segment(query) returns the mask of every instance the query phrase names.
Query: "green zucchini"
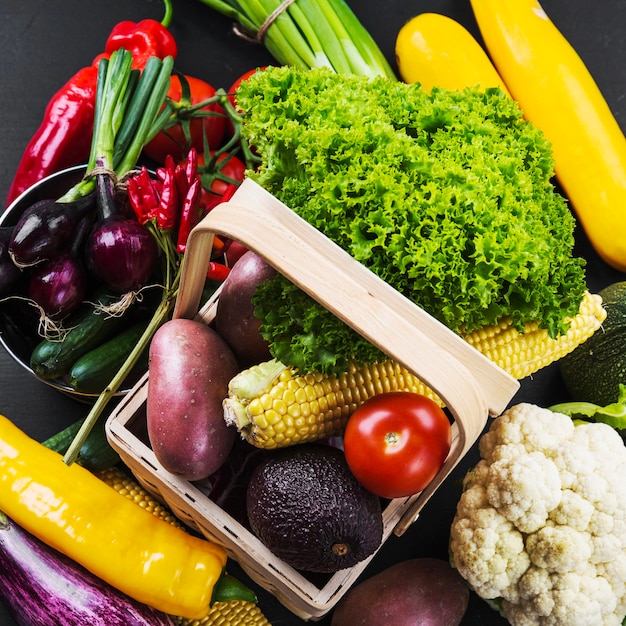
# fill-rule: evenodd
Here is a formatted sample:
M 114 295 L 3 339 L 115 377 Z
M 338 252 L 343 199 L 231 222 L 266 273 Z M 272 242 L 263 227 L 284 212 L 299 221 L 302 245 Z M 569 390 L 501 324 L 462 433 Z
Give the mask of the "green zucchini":
M 120 458 L 117 452 L 112 448 L 107 439 L 105 431 L 105 419 L 99 419 L 91 430 L 85 442 L 81 448 L 76 462 L 93 472 L 98 472 L 113 466 L 120 462 Z M 83 422 L 82 418 L 46 440 L 43 445 L 61 454 L 65 454 Z
M 559 364 L 561 373 L 566 386 L 573 399 L 603 406 L 616 402 L 620 394 L 620 384 L 626 384 L 626 280 L 612 284 L 599 292 L 607 313 L 601 329 L 596 332 L 586 341 L 577 347 L 569 354 L 560 359 Z
M 99 394 L 104 390 L 121 367 L 141 337 L 147 326 L 148 321 L 141 321 L 134 324 L 80 357 L 73 365 L 69 373 L 69 384 L 76 392 Z M 147 364 L 145 358 L 139 361 L 143 367 Z
M 66 375 L 74 364 L 81 356 L 105 341 L 118 331 L 122 324 L 127 323 L 123 316 L 114 316 L 103 313 L 92 304 L 88 304 L 65 324 L 69 330 L 62 341 L 45 339 L 36 346 L 31 354 L 30 367 L 37 376 L 44 379 L 55 379 Z M 120 297 L 102 294 L 95 300 L 104 306 L 112 304 Z

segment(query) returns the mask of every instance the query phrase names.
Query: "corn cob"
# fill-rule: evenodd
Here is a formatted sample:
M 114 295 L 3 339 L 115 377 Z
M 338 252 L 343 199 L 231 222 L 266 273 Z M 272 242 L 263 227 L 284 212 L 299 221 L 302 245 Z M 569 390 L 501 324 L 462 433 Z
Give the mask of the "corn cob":
M 349 417 L 355 409 L 372 395 L 388 391 L 411 391 L 424 394 L 443 406 L 441 399 L 411 372 L 391 361 L 360 367 L 352 365 L 347 373 L 336 376 L 328 376 L 317 373 L 298 374 L 296 370 L 274 360 L 254 366 L 237 375 L 229 384 L 229 396 L 224 402 L 225 421 L 235 425 L 249 443 L 262 448 L 277 448 L 342 434 Z M 606 315 L 599 295 L 586 293 L 581 304 L 579 312 L 572 320 L 567 333 L 555 339 L 550 338 L 546 330 L 538 329 L 538 324 L 527 324 L 523 333 L 516 331 L 506 319 L 500 324 L 483 328 L 463 337 L 475 348 L 518 379 L 524 378 L 562 357 L 591 336 L 600 326 Z
M 233 600 L 226 602 L 215 602 L 206 616 L 199 620 L 192 620 L 177 616 L 173 616 L 177 624 L 181 626 L 271 626 L 259 607 L 253 602 L 245 600 Z M 104 482 L 117 491 L 149 511 L 154 515 L 175 526 L 182 526 L 181 522 L 175 517 L 171 511 L 123 471 L 114 466 L 101 471 L 96 474 Z
M 182 523 L 176 518 L 170 510 L 150 494 L 133 479 L 117 467 L 113 466 L 97 473 L 97 476 L 116 491 L 121 494 L 134 501 L 139 506 L 146 509 L 154 515 L 174 526 L 183 527 Z
M 525 325 L 524 332 L 520 333 L 510 326 L 509 320 L 504 320 L 498 325 L 484 327 L 464 337 L 467 342 L 519 380 L 532 374 L 569 353 L 577 346 L 587 340 L 599 328 L 606 317 L 606 311 L 602 305 L 602 300 L 599 295 L 586 292 L 579 308 L 579 313 L 570 320 L 570 326 L 567 332 L 555 339 L 550 338 L 546 330 L 538 329 L 538 323 L 529 323 Z
M 213 604 L 209 613 L 206 617 L 200 620 L 190 620 L 179 617 L 176 621 L 181 626 L 272 626 L 258 606 L 250 602 L 244 601 L 230 601 L 228 602 L 217 602 Z

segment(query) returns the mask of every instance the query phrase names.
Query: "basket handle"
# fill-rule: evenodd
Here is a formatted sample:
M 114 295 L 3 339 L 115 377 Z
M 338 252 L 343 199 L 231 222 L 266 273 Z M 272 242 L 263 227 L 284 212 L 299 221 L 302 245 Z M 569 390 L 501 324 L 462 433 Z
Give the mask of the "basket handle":
M 399 293 L 251 179 L 246 179 L 229 201 L 214 208 L 190 233 L 183 262 L 180 286 L 173 316 L 191 318 L 196 315 L 209 262 L 214 234 L 235 239 L 264 258 L 268 263 L 393 359 L 415 374 L 443 400 L 455 419 L 455 436 L 450 453 L 440 473 L 419 496 L 420 508 L 472 446 L 482 431 L 489 415 L 500 415 L 519 387 L 519 382 L 441 323 Z

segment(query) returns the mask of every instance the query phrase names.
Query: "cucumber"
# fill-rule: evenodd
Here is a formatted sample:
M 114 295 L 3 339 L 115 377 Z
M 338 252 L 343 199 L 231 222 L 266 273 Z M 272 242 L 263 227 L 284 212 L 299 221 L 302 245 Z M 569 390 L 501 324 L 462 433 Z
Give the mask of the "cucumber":
M 70 329 L 62 341 L 45 339 L 36 346 L 31 354 L 30 361 L 30 367 L 37 376 L 44 379 L 55 379 L 66 375 L 72 366 L 81 356 L 105 341 L 118 331 L 125 322 L 124 316 L 116 316 L 108 315 L 96 309 L 92 303 L 84 307 L 66 323 L 66 327 Z M 119 297 L 102 293 L 95 301 L 105 306 L 115 303 Z
M 141 337 L 147 326 L 148 321 L 141 321 L 134 324 L 120 333 L 91 350 L 79 358 L 73 365 L 69 373 L 69 385 L 78 392 L 99 394 L 103 391 L 121 367 Z M 139 365 L 146 366 L 147 359 L 141 359 Z
M 109 468 L 119 463 L 121 459 L 116 451 L 112 448 L 107 439 L 105 431 L 105 420 L 100 418 L 90 432 L 85 442 L 81 448 L 76 462 L 95 473 Z M 43 445 L 61 454 L 65 454 L 83 422 L 82 418 L 46 440 Z
M 588 402 L 602 406 L 617 402 L 620 394 L 619 384 L 626 384 L 626 280 L 612 284 L 599 292 L 607 313 L 601 329 L 594 333 L 588 340 L 560 359 L 559 366 L 565 385 L 574 400 Z

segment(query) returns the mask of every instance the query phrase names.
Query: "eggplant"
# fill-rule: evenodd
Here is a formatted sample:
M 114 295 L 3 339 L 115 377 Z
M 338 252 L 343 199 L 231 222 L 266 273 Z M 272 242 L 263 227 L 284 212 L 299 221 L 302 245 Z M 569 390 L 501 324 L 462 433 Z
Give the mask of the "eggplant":
M 114 190 L 110 177 L 105 173 L 97 174 L 97 192 L 98 222 L 87 242 L 85 254 L 87 267 L 101 282 L 118 293 L 123 293 L 136 290 L 146 284 L 156 267 L 159 251 L 155 238 L 146 227 L 133 218 L 126 217 L 118 208 Z
M 21 271 L 13 262 L 9 253 L 9 245 L 12 235 L 14 227 L 0 227 L 0 297 L 10 293 L 21 277 Z
M 19 626 L 175 626 L 175 620 L 168 615 L 131 599 L 105 583 L 71 560 L 43 543 L 0 512 L 0 596 L 8 611 Z
M 55 257 L 62 251 L 68 248 L 73 240 L 76 228 L 85 215 L 94 209 L 95 194 L 91 194 L 74 202 L 66 203 L 57 202 L 53 200 L 40 200 L 28 207 L 23 213 L 14 228 L 9 245 L 9 253 L 14 263 L 20 268 L 33 266 Z

